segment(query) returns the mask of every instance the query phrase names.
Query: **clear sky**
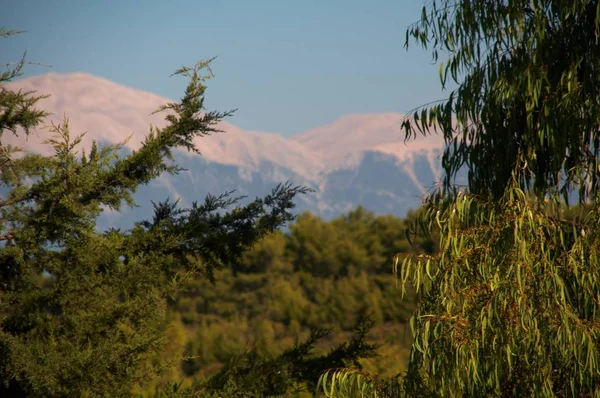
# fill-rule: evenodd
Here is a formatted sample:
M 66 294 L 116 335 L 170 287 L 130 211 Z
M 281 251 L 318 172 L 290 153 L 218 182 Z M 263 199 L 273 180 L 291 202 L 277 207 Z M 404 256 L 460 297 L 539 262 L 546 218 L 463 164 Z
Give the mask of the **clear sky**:
M 422 1 L 416 0 L 253 0 L 96 0 L 13 0 L 3 4 L 0 26 L 29 32 L 0 41 L 0 63 L 15 61 L 27 50 L 28 60 L 48 64 L 53 67 L 28 66 L 25 76 L 54 72 L 86 72 L 131 87 L 148 91 L 173 99 L 181 97 L 186 81 L 181 77 L 168 77 L 180 65 L 192 65 L 198 60 L 218 56 L 212 67 L 216 77 L 210 81 L 207 93 L 207 108 L 220 110 L 239 109 L 229 121 L 243 128 L 280 133 L 287 136 L 330 122 L 344 115 L 354 113 L 391 112 L 404 113 L 424 103 L 448 96 L 441 91 L 438 75 L 439 66 L 431 65 L 430 53 L 413 44 L 406 52 L 404 45 L 406 27 L 420 18 Z

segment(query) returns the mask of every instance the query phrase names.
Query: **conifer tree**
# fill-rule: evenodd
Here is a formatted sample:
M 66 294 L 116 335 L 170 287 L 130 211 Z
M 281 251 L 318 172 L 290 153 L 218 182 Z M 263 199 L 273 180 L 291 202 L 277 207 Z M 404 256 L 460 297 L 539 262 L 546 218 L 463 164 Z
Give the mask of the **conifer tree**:
M 142 146 L 128 155 L 118 154 L 123 144 L 102 147 L 95 143 L 89 148 L 80 148 L 81 136 L 69 131 L 68 120 L 51 126 L 46 143 L 55 150 L 51 156 L 25 152 L 17 147 L 1 144 L 2 134 L 14 134 L 24 139 L 31 130 L 42 125 L 47 114 L 36 107 L 42 96 L 8 89 L 5 84 L 21 75 L 25 59 L 0 74 L 0 396 L 127 396 L 134 383 L 142 384 L 160 369 L 151 368 L 149 359 L 162 351 L 165 332 L 162 327 L 167 299 L 177 293 L 182 280 L 199 275 L 212 278 L 214 269 L 236 264 L 247 247 L 293 218 L 291 211 L 294 197 L 308 189 L 287 184 L 278 187 L 269 195 L 241 206 L 230 194 L 208 197 L 186 209 L 168 200 L 155 205 L 153 219 L 135 223 L 128 229 L 97 230 L 96 223 L 104 208 L 118 210 L 124 205 L 132 205 L 135 189 L 165 173 L 176 174 L 180 169 L 171 162 L 173 150 L 181 148 L 196 152 L 194 139 L 216 132 L 218 122 L 232 112 L 204 111 L 205 80 L 210 76 L 209 61 L 201 62 L 191 68 L 181 68 L 175 72 L 190 79 L 181 102 L 167 104 L 158 111 L 166 111 L 166 128 L 151 128 Z M 17 32 L 1 30 L 3 38 Z

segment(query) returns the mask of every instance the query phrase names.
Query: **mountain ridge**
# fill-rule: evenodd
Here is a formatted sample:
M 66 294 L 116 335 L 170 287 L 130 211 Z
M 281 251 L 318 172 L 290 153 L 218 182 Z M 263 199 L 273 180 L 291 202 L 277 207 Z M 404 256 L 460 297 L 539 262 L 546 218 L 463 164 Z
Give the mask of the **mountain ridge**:
M 202 157 L 182 151 L 177 151 L 176 160 L 190 171 L 186 178 L 187 183 L 162 177 L 153 186 L 158 190 L 149 196 L 164 194 L 180 198 L 202 195 L 204 183 L 199 177 L 212 181 L 206 189 L 226 191 L 236 188 L 251 196 L 260 196 L 273 183 L 289 181 L 309 186 L 317 191 L 300 207 L 328 217 L 334 216 L 361 204 L 367 207 L 380 207 L 372 210 L 398 214 L 418 205 L 416 197 L 422 194 L 439 179 L 440 171 L 438 157 L 443 147 L 442 137 L 422 137 L 406 142 L 400 127 L 404 116 L 396 113 L 348 114 L 332 122 L 286 138 L 280 134 L 241 129 L 228 121 L 221 122 L 218 127 L 224 131 L 194 140 Z M 6 86 L 12 89 L 35 90 L 39 95 L 50 94 L 49 98 L 40 101 L 39 107 L 52 113 L 48 121 L 61 122 L 63 113 L 68 117 L 71 134 L 89 132 L 82 141 L 83 148 L 89 148 L 93 139 L 103 144 L 121 143 L 131 133 L 131 138 L 126 145 L 127 150 L 136 150 L 148 132 L 150 123 L 157 127 L 165 127 L 164 115 L 151 113 L 172 100 L 141 90 L 133 89 L 87 73 L 58 74 L 53 72 L 12 82 Z M 4 142 L 35 152 L 49 153 L 51 148 L 41 143 L 49 134 L 39 130 L 28 138 L 5 135 Z

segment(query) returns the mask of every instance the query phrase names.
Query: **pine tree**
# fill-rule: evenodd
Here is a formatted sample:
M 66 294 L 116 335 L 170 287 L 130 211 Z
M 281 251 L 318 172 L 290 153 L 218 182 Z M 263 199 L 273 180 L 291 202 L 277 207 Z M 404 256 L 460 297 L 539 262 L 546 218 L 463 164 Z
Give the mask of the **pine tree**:
M 126 396 L 134 384 L 142 384 L 158 370 L 150 367 L 151 360 L 163 349 L 165 332 L 162 328 L 167 299 L 177 293 L 182 281 L 197 276 L 213 278 L 213 270 L 238 263 L 247 247 L 292 219 L 293 198 L 308 189 L 287 184 L 278 186 L 270 195 L 242 206 L 229 194 L 210 196 L 186 209 L 168 200 L 155 205 L 153 218 L 135 223 L 128 230 L 97 231 L 96 222 L 103 208 L 118 210 L 124 205 L 134 205 L 133 195 L 138 187 L 165 173 L 176 174 L 180 169 L 171 162 L 173 149 L 184 148 L 197 153 L 194 139 L 219 131 L 216 124 L 232 112 L 204 111 L 205 80 L 211 76 L 208 60 L 191 67 L 181 68 L 175 72 L 190 79 L 181 102 L 167 104 L 157 111 L 166 111 L 167 127 L 151 128 L 141 148 L 128 155 L 118 155 L 123 145 L 80 147 L 81 135 L 71 134 L 66 117 L 63 123 L 51 125 L 46 143 L 55 150 L 51 156 L 23 152 L 20 148 L 0 144 L 0 242 L 0 396 Z M 22 138 L 44 122 L 45 112 L 36 108 L 41 97 L 32 93 L 11 91 L 4 85 L 21 74 L 25 59 L 0 75 L 0 135 L 15 134 Z M 17 32 L 1 30 L 4 37 Z

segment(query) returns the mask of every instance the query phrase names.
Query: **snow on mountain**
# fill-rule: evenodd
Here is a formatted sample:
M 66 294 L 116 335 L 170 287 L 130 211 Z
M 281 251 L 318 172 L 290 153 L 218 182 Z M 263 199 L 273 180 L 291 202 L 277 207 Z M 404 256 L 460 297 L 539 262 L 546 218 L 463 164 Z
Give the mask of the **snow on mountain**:
M 439 179 L 439 155 L 443 147 L 442 137 L 422 137 L 404 143 L 404 133 L 401 129 L 402 115 L 392 113 L 348 115 L 330 124 L 313 129 L 287 139 L 279 134 L 243 130 L 226 121 L 219 126 L 224 132 L 197 139 L 196 144 L 202 153 L 202 157 L 182 151 L 176 155 L 177 162 L 189 170 L 179 176 L 163 177 L 141 190 L 140 199 L 158 201 L 168 196 L 181 199 L 185 203 L 202 199 L 207 192 L 216 193 L 236 189 L 238 193 L 253 197 L 262 195 L 278 183 L 288 181 L 313 187 L 316 193 L 300 198 L 299 210 L 307 209 L 326 217 L 332 217 L 356 207 L 360 204 L 376 212 L 402 215 L 409 209 L 418 206 L 420 196 Z M 35 90 L 39 94 L 50 94 L 49 98 L 40 101 L 39 107 L 52 113 L 48 121 L 61 122 L 64 113 L 69 119 L 70 130 L 73 135 L 88 131 L 82 143 L 84 148 L 89 148 L 93 138 L 100 143 L 118 143 L 132 135 L 126 146 L 130 150 L 136 150 L 148 132 L 150 124 L 159 127 L 165 126 L 164 114 L 150 115 L 155 109 L 171 100 L 146 92 L 133 89 L 84 73 L 59 74 L 49 73 L 14 82 L 8 86 L 12 89 Z M 48 153 L 51 148 L 40 143 L 49 137 L 48 131 L 39 130 L 28 138 L 5 133 L 3 142 L 19 146 L 31 151 Z
M 405 116 L 395 113 L 382 113 L 378 114 L 356 114 L 344 116 L 330 124 L 306 131 L 291 138 L 291 140 L 302 144 L 307 148 L 311 150 L 321 159 L 328 159 L 330 167 L 335 167 L 336 164 L 354 156 L 365 151 L 385 152 L 401 159 L 409 157 L 414 152 L 437 150 L 443 146 L 442 137 L 419 137 L 404 143 L 404 132 L 400 128 Z
M 119 143 L 132 134 L 126 146 L 133 150 L 137 149 L 149 130 L 149 124 L 159 127 L 165 126 L 164 113 L 151 115 L 160 106 L 173 101 L 150 93 L 125 87 L 105 79 L 82 73 L 62 74 L 50 73 L 11 83 L 9 87 L 36 91 L 40 94 L 50 94 L 49 98 L 40 101 L 40 107 L 53 113 L 49 120 L 61 123 L 64 113 L 69 119 L 70 130 L 72 134 L 88 131 L 82 145 L 88 148 L 92 140 L 108 143 Z M 224 164 L 234 165 L 256 170 L 261 161 L 267 161 L 297 171 L 305 176 L 312 176 L 321 166 L 320 162 L 304 147 L 279 135 L 252 131 L 244 131 L 224 121 L 218 127 L 226 132 L 196 139 L 196 143 L 203 156 L 208 160 Z M 39 132 L 38 136 L 33 136 L 24 144 L 22 140 L 8 139 L 12 141 L 19 141 L 26 149 L 50 151 L 51 147 L 40 144 L 48 136 L 48 132 Z
M 290 139 L 298 142 L 310 149 L 322 160 L 328 159 L 325 168 L 330 172 L 342 169 L 351 169 L 357 167 L 364 159 L 364 155 L 369 152 L 378 152 L 390 155 L 396 159 L 396 167 L 401 167 L 423 194 L 427 189 L 422 183 L 428 184 L 432 181 L 421 181 L 414 169 L 414 162 L 425 157 L 437 181 L 440 177 L 438 157 L 443 147 L 443 140 L 441 136 L 433 136 L 427 137 L 419 136 L 406 142 L 404 132 L 400 128 L 405 116 L 394 113 L 384 113 L 382 114 L 357 114 L 345 116 L 330 124 L 306 131 Z

